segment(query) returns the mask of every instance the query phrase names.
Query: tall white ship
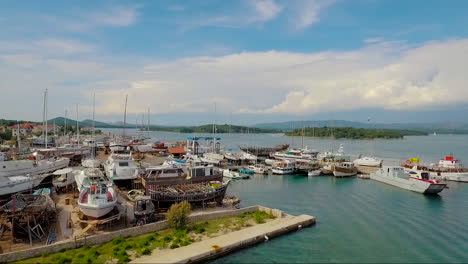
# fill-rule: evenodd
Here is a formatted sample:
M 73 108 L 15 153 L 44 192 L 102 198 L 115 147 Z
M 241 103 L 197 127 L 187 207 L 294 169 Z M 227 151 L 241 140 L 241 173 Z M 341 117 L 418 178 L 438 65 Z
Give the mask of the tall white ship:
M 75 175 L 75 179 L 79 192 L 78 205 L 81 212 L 87 216 L 95 218 L 99 218 L 108 214 L 113 210 L 117 202 L 117 194 L 112 186 L 112 182 L 105 177 L 99 169 L 93 168 L 87 168 L 87 169 L 80 171 Z
M 104 164 L 105 173 L 110 179 L 114 181 L 119 180 L 129 180 L 136 179 L 139 174 L 139 169 L 134 160 L 131 152 L 127 154 L 121 153 L 111 153 L 108 158 Z
M 399 166 L 383 166 L 383 167 L 374 172 L 370 174 L 370 178 L 377 181 L 394 186 L 404 189 L 420 193 L 427 194 L 436 194 L 442 191 L 447 185 L 434 180 L 429 180 L 429 173 L 427 172 L 416 173 L 416 172 L 411 173 L 405 172 L 404 168 Z
M 68 158 L 53 158 L 38 160 L 36 156 L 35 159 L 21 160 L 0 161 L 0 177 L 23 175 L 33 175 L 50 173 L 56 170 L 61 169 L 67 167 L 70 161 Z
M 447 156 L 440 160 L 438 164 L 426 166 L 419 164 L 419 159 L 413 158 L 405 162 L 403 165 L 408 171 L 412 171 L 419 172 L 425 171 L 429 172 L 430 178 L 437 180 L 453 181 L 462 182 L 468 182 L 468 168 L 464 167 L 460 160 L 452 156 Z

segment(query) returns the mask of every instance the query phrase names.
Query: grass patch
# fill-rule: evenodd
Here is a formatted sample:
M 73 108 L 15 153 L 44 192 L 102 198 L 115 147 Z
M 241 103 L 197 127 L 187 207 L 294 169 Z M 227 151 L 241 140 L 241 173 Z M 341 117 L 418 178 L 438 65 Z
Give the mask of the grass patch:
M 154 233 L 128 238 L 118 237 L 107 243 L 92 246 L 86 245 L 78 249 L 66 250 L 51 254 L 44 254 L 40 257 L 23 260 L 16 263 L 55 263 L 59 264 L 76 263 L 95 263 L 99 264 L 112 263 L 126 263 L 130 261 L 130 256 L 133 255 L 137 256 L 148 255 L 155 249 L 177 248 L 187 246 L 194 242 L 193 238 L 200 239 L 200 236 L 207 236 L 211 237 L 219 234 L 223 234 L 250 226 L 255 223 L 260 224 L 276 217 L 263 211 L 254 211 L 256 212 L 247 213 L 234 217 L 228 217 L 192 223 L 185 229 L 181 230 L 167 229 Z

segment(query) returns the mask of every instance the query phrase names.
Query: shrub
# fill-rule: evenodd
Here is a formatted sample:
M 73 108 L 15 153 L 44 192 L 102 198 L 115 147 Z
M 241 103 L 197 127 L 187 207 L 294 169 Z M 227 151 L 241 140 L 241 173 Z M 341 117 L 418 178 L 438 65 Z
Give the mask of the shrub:
M 147 248 L 145 248 L 142 252 L 143 255 L 150 255 L 151 254 L 151 250 Z
M 115 237 L 112 241 L 112 244 L 115 245 L 122 244 L 120 243 L 124 242 L 124 238 L 120 237 L 116 238 Z
M 183 201 L 183 202 L 171 205 L 170 209 L 168 211 L 167 216 L 167 220 L 169 224 L 169 226 L 177 230 L 185 229 L 187 227 L 188 221 L 188 216 L 191 212 L 191 208 L 190 204 L 186 201 Z

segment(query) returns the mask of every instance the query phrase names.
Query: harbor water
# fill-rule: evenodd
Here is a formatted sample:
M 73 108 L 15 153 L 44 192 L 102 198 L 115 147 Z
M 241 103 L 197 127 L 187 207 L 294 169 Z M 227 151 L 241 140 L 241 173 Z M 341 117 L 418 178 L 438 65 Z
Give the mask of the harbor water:
M 427 196 L 386 185 L 370 180 L 363 180 L 356 178 L 340 179 L 324 176 L 310 178 L 298 175 L 266 175 L 253 177 L 249 180 L 234 181 L 230 186 L 229 193 L 240 197 L 242 206 L 261 204 L 270 207 L 280 209 L 292 214 L 309 214 L 317 217 L 317 222 L 315 226 L 272 240 L 213 261 L 213 263 L 283 263 L 326 262 L 347 263 L 351 262 L 428 263 L 466 262 L 468 258 L 468 183 L 449 182 L 449 188 L 437 196 Z M 339 144 L 343 144 L 346 152 L 355 156 L 372 152 L 377 156 L 393 162 L 397 162 L 413 157 L 417 157 L 426 163 L 435 162 L 446 155 L 452 154 L 468 164 L 468 135 L 438 135 L 436 136 L 418 136 L 406 137 L 401 140 L 349 140 L 305 139 L 305 145 L 318 150 L 338 149 Z M 277 144 L 292 143 L 291 138 L 276 134 L 246 135 L 221 135 L 224 146 L 235 148 L 244 145 L 272 146 Z M 161 141 L 182 140 L 191 135 L 175 133 L 152 132 L 152 137 Z M 294 145 L 301 146 L 301 138 L 294 138 Z

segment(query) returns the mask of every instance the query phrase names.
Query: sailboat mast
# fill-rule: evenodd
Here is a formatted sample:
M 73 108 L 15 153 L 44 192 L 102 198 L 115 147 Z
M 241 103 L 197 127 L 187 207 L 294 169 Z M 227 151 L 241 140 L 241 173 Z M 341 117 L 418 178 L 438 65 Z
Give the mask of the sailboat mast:
M 79 127 L 78 114 L 78 104 L 76 104 L 76 121 L 77 137 L 77 144 L 79 147 L 80 143 L 80 136 L 79 129 L 80 131 Z
M 215 117 L 214 115 L 213 130 L 213 152 L 215 152 L 216 136 L 216 126 L 215 128 L 216 124 L 216 101 L 214 104 L 214 111 Z
M 44 111 L 45 121 L 45 148 L 49 147 L 48 146 L 48 128 L 47 111 L 47 101 L 48 89 L 45 90 L 44 99 L 44 105 L 45 113 Z
M 147 130 L 148 136 L 149 138 L 150 124 L 150 109 L 148 106 L 147 115 Z
M 125 100 L 124 116 L 123 132 L 123 137 L 125 137 L 126 129 L 126 121 L 127 105 L 128 95 L 126 95 Z
M 17 152 L 19 153 L 21 149 L 20 142 L 21 142 L 20 131 L 20 127 L 18 119 L 17 121 L 17 134 L 16 132 L 17 140 L 17 148 L 18 148 Z
M 302 120 L 301 122 L 302 127 L 302 131 L 301 135 L 302 133 L 301 144 L 301 148 L 304 149 L 304 125 Z
M 64 125 L 64 136 L 66 136 L 67 132 L 67 110 L 65 110 L 65 114 Z
M 95 92 L 93 92 L 93 113 L 92 117 L 93 119 L 92 123 L 93 129 L 92 135 L 93 137 L 92 154 L 93 159 L 95 156 L 95 148 L 96 144 L 95 135 Z

